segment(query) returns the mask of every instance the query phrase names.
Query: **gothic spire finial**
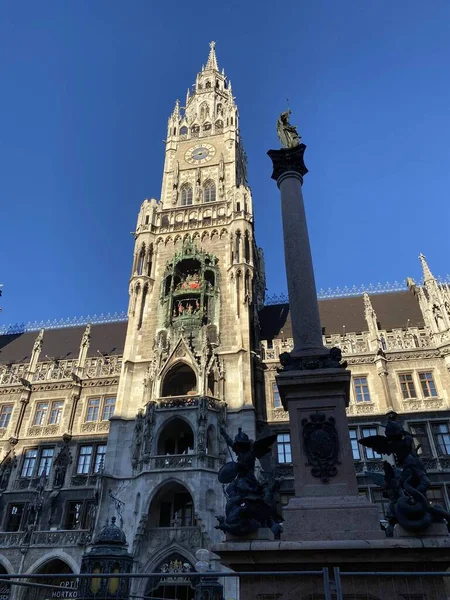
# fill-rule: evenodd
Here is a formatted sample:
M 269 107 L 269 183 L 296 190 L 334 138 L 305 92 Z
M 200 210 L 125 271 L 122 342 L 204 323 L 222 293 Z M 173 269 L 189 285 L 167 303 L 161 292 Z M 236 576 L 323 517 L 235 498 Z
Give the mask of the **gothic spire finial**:
M 423 272 L 424 278 L 424 282 L 434 279 L 434 278 L 426 261 L 426 257 L 421 253 L 419 256 L 419 260 L 421 261 Z
M 209 69 L 218 71 L 218 65 L 215 50 L 216 41 L 211 41 L 210 44 L 210 50 L 208 58 L 205 69 L 207 70 Z
M 173 112 L 171 116 L 173 118 L 178 119 L 180 115 L 180 103 L 178 98 L 175 103 L 175 106 Z

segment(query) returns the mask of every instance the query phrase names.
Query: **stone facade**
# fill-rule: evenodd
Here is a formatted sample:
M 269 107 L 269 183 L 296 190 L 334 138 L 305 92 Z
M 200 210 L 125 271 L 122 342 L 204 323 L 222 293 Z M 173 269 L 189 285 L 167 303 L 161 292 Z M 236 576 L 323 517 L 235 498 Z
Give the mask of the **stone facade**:
M 285 503 L 293 491 L 288 419 L 273 388 L 280 353 L 292 348 L 288 305 L 264 306 L 265 283 L 263 253 L 255 244 L 251 192 L 247 182 L 245 154 L 239 132 L 239 118 L 230 83 L 219 69 L 213 43 L 205 67 L 200 71 L 182 109 L 178 101 L 168 121 L 161 200 L 144 200 L 138 215 L 129 291 L 128 321 L 0 335 L 0 573 L 79 572 L 82 556 L 96 529 L 117 512 L 138 571 L 151 572 L 183 560 L 193 570 L 196 549 L 221 541 L 214 516 L 223 512 L 224 497 L 216 472 L 229 458 L 218 428 L 225 425 L 233 436 L 241 426 L 252 438 L 264 434 L 269 427 L 280 434 L 277 447 L 261 468 L 283 476 L 281 500 Z M 395 410 L 416 433 L 431 474 L 435 498 L 448 506 L 447 485 L 450 481 L 450 442 L 448 400 L 450 385 L 450 287 L 436 281 L 422 256 L 424 285 L 409 281 L 409 291 L 320 300 L 324 345 L 341 347 L 352 373 L 351 403 L 348 410 L 352 439 L 362 436 L 362 429 L 377 428 L 387 410 Z M 363 476 L 365 468 L 380 470 L 382 460 L 353 444 L 359 489 L 383 509 L 379 493 Z M 136 595 L 150 595 L 151 584 L 143 579 L 134 585 Z M 14 597 L 26 598 L 26 592 L 15 590 Z

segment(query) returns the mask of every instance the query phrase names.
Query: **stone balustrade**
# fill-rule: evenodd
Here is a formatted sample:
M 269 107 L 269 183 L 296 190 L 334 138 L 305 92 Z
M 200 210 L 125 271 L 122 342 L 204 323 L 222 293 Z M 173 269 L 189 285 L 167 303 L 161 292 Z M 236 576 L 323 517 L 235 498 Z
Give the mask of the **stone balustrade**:
M 53 531 L 33 531 L 30 538 L 28 532 L 23 531 L 17 532 L 0 532 L 0 547 L 4 548 L 9 547 L 34 546 L 53 546 L 58 548 L 72 546 L 84 546 L 91 540 L 91 532 L 87 530 L 57 530 Z
M 87 359 L 83 371 L 83 376 L 89 378 L 95 378 L 116 375 L 120 375 L 122 366 L 122 357 L 118 356 L 106 356 L 102 357 L 92 357 Z
M 78 361 L 74 359 L 66 360 L 42 362 L 38 364 L 32 378 L 32 382 L 54 381 L 70 379 L 72 378 L 72 373 L 77 369 Z
M 425 330 L 417 328 L 410 328 L 406 330 L 401 329 L 389 331 L 379 330 L 379 343 L 385 352 L 403 350 L 411 350 L 432 347 L 432 341 Z M 338 334 L 323 336 L 323 344 L 329 348 L 336 347 L 340 348 L 344 356 L 354 354 L 361 354 L 375 352 L 369 348 L 369 332 L 363 332 L 359 334 L 354 333 Z M 262 341 L 262 356 L 263 360 L 278 360 L 281 353 L 286 352 L 290 352 L 293 348 L 293 338 L 287 338 L 285 339 L 274 339 L 270 348 L 268 346 L 267 341 Z
M 153 456 L 151 460 L 151 470 L 157 470 L 174 469 L 174 470 L 195 468 L 193 469 L 205 468 L 214 470 L 218 470 L 219 458 L 214 456 L 191 454 L 183 454 L 181 455 L 167 455 Z
M 150 528 L 146 530 L 145 534 L 146 544 L 148 544 L 149 554 L 153 553 L 155 548 L 160 549 L 175 543 L 180 545 L 190 550 L 195 550 L 204 547 L 204 538 L 200 526 L 191 526 L 183 527 L 180 526 L 176 527 L 168 527 Z

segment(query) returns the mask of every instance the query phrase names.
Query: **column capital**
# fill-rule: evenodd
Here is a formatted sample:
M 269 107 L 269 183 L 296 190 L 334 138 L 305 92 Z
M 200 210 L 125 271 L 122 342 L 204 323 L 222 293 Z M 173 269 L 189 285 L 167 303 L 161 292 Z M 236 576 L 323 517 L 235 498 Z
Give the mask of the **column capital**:
M 303 177 L 308 171 L 304 162 L 304 153 L 306 149 L 306 144 L 300 144 L 292 148 L 284 148 L 277 150 L 269 150 L 267 153 L 271 159 L 273 164 L 273 172 L 271 176 L 278 183 L 280 178 L 286 173 L 290 172 L 293 176 L 295 172 L 299 177 L 302 183 L 303 181 Z

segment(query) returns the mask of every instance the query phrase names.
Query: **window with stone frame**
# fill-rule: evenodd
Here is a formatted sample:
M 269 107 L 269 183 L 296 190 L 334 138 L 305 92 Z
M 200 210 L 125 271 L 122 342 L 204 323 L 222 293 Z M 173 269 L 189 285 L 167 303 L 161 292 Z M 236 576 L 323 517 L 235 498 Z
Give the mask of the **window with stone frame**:
M 181 191 L 181 206 L 185 206 L 192 205 L 193 199 L 193 195 L 192 186 L 188 184 L 186 184 L 182 186 Z
M 46 401 L 37 403 L 33 420 L 33 425 L 37 426 L 41 426 L 53 424 L 59 424 L 61 420 L 64 405 L 64 401 L 59 400 L 51 402 Z
M 213 202 L 216 200 L 216 187 L 214 181 L 210 180 L 209 180 L 205 182 L 204 187 L 204 195 L 203 195 L 205 204 L 206 203 Z
M 12 503 L 7 506 L 5 521 L 3 526 L 5 531 L 12 532 L 20 531 L 24 529 L 27 503 Z
M 412 372 L 407 373 L 403 373 L 399 374 L 399 381 L 402 394 L 404 399 L 413 399 L 417 398 L 417 395 Z
M 100 398 L 88 398 L 87 404 L 85 422 L 94 422 L 98 421 L 99 414 L 100 408 L 100 402 L 101 402 Z
M 361 460 L 360 448 L 358 442 L 358 432 L 356 427 L 350 427 L 349 430 L 351 445 L 353 457 L 354 460 Z
M 83 445 L 79 448 L 76 470 L 76 475 L 90 475 L 99 473 L 102 471 L 104 464 L 104 459 L 106 452 L 106 444 L 102 443 L 101 444 Z
M 447 509 L 447 505 L 445 497 L 444 488 L 441 486 L 437 486 L 435 487 L 430 487 L 427 491 L 427 499 L 431 504 L 436 505 L 436 504 L 446 509 Z
M 289 433 L 279 433 L 277 436 L 277 459 L 279 464 L 288 464 L 292 463 L 291 442 Z
M 429 436 L 427 422 L 413 422 L 408 424 L 408 428 L 413 436 L 413 438 L 417 453 L 419 456 L 428 457 L 432 457 L 432 451 Z
M 450 456 L 450 431 L 448 422 L 441 422 L 439 423 L 432 423 L 431 426 L 432 431 L 435 445 L 438 456 Z
M 369 391 L 368 380 L 366 376 L 354 376 L 353 379 L 353 384 L 356 402 L 358 403 L 365 402 L 370 402 L 371 400 L 370 392 Z
M 34 414 L 33 425 L 45 425 L 47 418 L 49 406 L 49 402 L 38 402 L 36 405 L 35 416 Z
M 54 455 L 54 447 L 42 447 L 40 448 L 30 448 L 25 451 L 22 465 L 20 473 L 20 478 L 30 478 L 39 477 L 43 475 L 47 476 L 49 475 Z
M 433 373 L 429 371 L 419 372 L 419 379 L 422 390 L 423 397 L 427 398 L 430 397 L 436 397 L 438 396 L 435 384 L 433 377 Z
M 13 405 L 11 404 L 4 404 L 0 406 L 0 428 L 4 428 L 8 427 L 9 424 L 11 419 L 13 409 Z
M 372 427 L 361 427 L 361 438 L 363 438 L 371 436 L 378 435 L 378 431 L 377 427 Z M 365 457 L 369 460 L 377 459 L 381 459 L 382 455 L 376 452 L 370 448 L 364 447 Z
M 277 409 L 282 408 L 282 404 L 280 395 L 278 387 L 276 382 L 272 382 L 272 395 L 273 407 Z
M 113 416 L 115 408 L 116 401 L 116 397 L 107 397 L 103 399 L 102 417 L 102 421 L 104 421 L 108 420 Z
M 50 415 L 48 420 L 48 424 L 53 424 L 57 425 L 60 424 L 63 412 L 64 402 L 62 401 L 54 401 L 51 406 Z
M 104 397 L 88 398 L 86 407 L 85 422 L 107 421 L 113 416 L 115 408 L 116 400 L 116 396 L 106 396 Z
M 70 501 L 66 503 L 66 506 L 64 522 L 64 529 L 69 530 L 81 529 L 86 530 L 90 529 L 93 524 L 93 517 L 95 504 L 93 500 L 79 500 L 75 501 Z

